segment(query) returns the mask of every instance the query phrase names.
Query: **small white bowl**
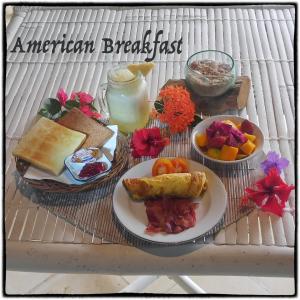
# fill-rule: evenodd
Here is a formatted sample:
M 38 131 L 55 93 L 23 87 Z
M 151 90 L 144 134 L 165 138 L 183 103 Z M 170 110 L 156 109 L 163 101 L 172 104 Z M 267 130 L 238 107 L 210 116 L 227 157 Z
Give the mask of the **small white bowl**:
M 227 161 L 215 159 L 210 157 L 204 153 L 202 151 L 196 144 L 196 135 L 199 133 L 204 133 L 209 126 L 215 121 L 220 121 L 229 120 L 236 124 L 242 123 L 245 119 L 241 117 L 232 115 L 220 115 L 216 116 L 210 117 L 202 121 L 193 129 L 192 134 L 192 144 L 194 149 L 203 157 L 208 160 L 222 164 L 236 164 L 247 161 L 247 160 L 251 159 L 263 150 L 264 138 L 262 132 L 258 126 L 251 122 L 254 128 L 254 132 L 253 133 L 256 137 L 255 143 L 256 147 L 253 153 L 243 159 L 231 161 Z

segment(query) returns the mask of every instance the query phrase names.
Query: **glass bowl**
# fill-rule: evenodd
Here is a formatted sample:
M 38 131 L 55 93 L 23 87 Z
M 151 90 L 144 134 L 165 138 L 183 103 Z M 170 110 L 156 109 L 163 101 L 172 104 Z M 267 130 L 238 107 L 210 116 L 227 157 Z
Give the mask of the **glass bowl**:
M 200 96 L 213 97 L 219 96 L 225 93 L 233 86 L 236 79 L 235 64 L 233 58 L 229 55 L 221 51 L 213 50 L 204 50 L 206 51 L 201 51 L 194 54 L 188 58 L 185 68 L 185 77 L 187 85 L 193 92 Z

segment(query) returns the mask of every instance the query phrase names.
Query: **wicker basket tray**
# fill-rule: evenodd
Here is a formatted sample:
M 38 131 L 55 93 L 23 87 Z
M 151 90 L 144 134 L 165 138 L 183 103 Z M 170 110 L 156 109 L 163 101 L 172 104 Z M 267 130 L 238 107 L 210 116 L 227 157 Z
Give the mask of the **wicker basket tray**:
M 98 187 L 111 179 L 120 173 L 124 169 L 127 164 L 128 160 L 128 146 L 126 137 L 121 134 L 118 134 L 118 138 L 114 161 L 112 163 L 112 168 L 108 175 L 100 178 L 92 182 L 80 185 L 71 185 L 53 180 L 49 179 L 38 180 L 25 178 L 24 175 L 26 171 L 31 164 L 23 160 L 16 158 L 16 169 L 25 182 L 30 185 L 34 188 L 42 190 L 48 192 L 77 192 L 87 190 Z

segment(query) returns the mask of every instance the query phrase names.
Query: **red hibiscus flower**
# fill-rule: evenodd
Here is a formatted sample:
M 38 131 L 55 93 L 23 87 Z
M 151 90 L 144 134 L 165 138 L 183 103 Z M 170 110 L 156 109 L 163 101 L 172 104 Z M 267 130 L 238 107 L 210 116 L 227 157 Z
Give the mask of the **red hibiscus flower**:
M 64 89 L 62 88 L 60 88 L 57 93 L 57 95 L 56 95 L 59 101 L 62 106 L 65 106 L 66 102 L 68 98 L 68 96 Z
M 160 129 L 156 127 L 148 128 L 144 129 L 136 130 L 133 134 L 130 146 L 132 150 L 132 157 L 138 158 L 144 156 L 150 156 L 153 158 L 157 157 L 162 150 L 163 150 L 165 146 L 169 144 L 169 138 L 165 138 L 161 136 Z
M 264 211 L 273 213 L 278 216 L 282 217 L 284 208 L 289 197 L 290 193 L 295 187 L 292 185 L 288 185 L 284 182 L 280 176 L 278 171 L 276 168 L 272 168 L 268 173 L 266 177 L 256 182 L 256 190 L 249 188 L 245 189 L 246 194 L 242 200 L 242 205 L 246 205 L 249 200 L 253 201 L 259 207 Z

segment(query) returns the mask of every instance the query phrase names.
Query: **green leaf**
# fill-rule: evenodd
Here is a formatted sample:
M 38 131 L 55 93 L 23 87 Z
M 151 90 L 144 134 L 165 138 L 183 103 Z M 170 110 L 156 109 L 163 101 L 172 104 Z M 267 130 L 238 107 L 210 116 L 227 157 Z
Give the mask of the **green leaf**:
M 51 116 L 46 108 L 43 108 L 39 110 L 38 114 L 47 118 L 51 119 Z
M 64 111 L 61 110 L 60 112 L 52 116 L 53 121 L 54 120 L 58 120 L 59 119 L 67 113 L 69 111 L 64 110 Z
M 56 99 L 52 98 L 49 98 L 48 101 L 45 106 L 48 111 L 51 115 L 54 115 L 61 111 L 61 106 L 60 102 Z
M 194 121 L 189 125 L 192 127 L 194 127 L 203 120 L 200 115 L 196 114 L 194 116 Z
M 63 111 L 62 111 L 59 117 L 60 118 L 67 114 L 69 112 L 65 110 Z
M 164 109 L 164 103 L 161 101 L 158 100 L 154 102 L 154 106 L 157 112 L 159 113 L 163 113 Z
M 79 108 L 80 107 L 80 103 L 76 101 L 72 100 L 68 100 L 67 102 L 66 100 L 65 108 L 69 110 L 70 110 L 75 107 Z

